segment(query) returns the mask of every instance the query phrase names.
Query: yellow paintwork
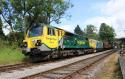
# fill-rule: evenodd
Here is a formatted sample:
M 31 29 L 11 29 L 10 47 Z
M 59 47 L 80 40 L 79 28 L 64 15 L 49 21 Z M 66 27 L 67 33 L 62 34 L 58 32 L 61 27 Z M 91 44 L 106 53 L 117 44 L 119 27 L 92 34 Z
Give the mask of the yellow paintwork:
M 25 40 L 22 42 L 27 42 L 27 47 L 30 48 L 36 48 L 35 43 L 37 40 L 41 40 L 41 43 L 45 44 L 48 48 L 58 48 L 59 44 L 59 40 L 63 37 L 65 33 L 64 30 L 58 29 L 53 27 L 55 31 L 55 35 L 48 35 L 48 26 L 46 25 L 44 25 L 43 30 L 43 34 L 40 36 L 32 37 L 28 37 L 28 32 L 26 36 L 25 35 Z M 62 32 L 62 36 L 61 34 L 59 37 L 58 32 Z M 50 26 L 50 28 L 51 28 L 51 27 Z
M 96 40 L 92 39 L 89 39 L 89 45 L 90 47 L 95 49 L 96 47 Z

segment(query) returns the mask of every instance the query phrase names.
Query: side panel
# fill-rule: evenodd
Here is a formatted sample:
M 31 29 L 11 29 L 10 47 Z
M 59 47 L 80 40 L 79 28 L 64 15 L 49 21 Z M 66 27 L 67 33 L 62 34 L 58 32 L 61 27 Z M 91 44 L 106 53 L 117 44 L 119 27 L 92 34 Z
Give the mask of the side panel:
M 45 26 L 47 27 L 44 29 L 45 34 L 42 40 L 43 40 L 43 43 L 47 46 L 49 47 L 47 48 L 56 49 L 60 46 L 62 46 L 63 42 L 63 37 L 65 33 L 63 30 L 57 28 L 52 28 L 53 29 L 54 29 L 55 33 L 55 35 L 49 35 L 48 32 L 48 28 L 50 28 L 50 27 Z
M 86 49 L 90 48 L 90 46 L 88 40 L 86 40 L 85 45 L 84 43 L 83 48 L 88 48 Z
M 89 44 L 90 48 L 94 48 L 95 50 L 96 46 L 96 40 L 92 39 L 89 39 Z
M 88 41 L 84 38 L 79 36 L 73 35 L 75 36 L 71 35 L 73 36 L 64 36 L 64 44 L 65 48 L 89 48 L 89 46 Z
M 42 40 L 43 45 L 44 44 L 49 48 L 57 48 L 58 46 L 58 37 L 56 33 L 55 34 L 56 35 L 48 35 L 48 27 L 46 26 L 44 30 L 44 36 Z M 56 32 L 56 29 L 52 29 L 55 31 Z
M 99 48 L 103 48 L 103 42 L 99 41 L 97 41 L 96 46 L 97 50 Z
M 58 36 L 58 48 L 64 48 L 64 44 L 63 46 L 64 41 L 65 31 L 61 29 L 58 29 L 58 27 L 56 32 Z
M 64 36 L 64 41 L 63 42 L 64 48 L 76 48 L 76 44 L 77 40 L 76 42 L 73 37 L 69 36 Z

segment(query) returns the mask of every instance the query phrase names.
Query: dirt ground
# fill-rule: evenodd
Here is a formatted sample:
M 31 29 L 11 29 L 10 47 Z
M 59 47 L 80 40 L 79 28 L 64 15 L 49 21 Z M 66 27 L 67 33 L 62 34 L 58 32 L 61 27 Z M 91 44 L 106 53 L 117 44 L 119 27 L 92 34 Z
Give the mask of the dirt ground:
M 78 73 L 71 78 L 72 79 L 122 79 L 122 77 L 118 61 L 119 54 L 117 53 L 113 53 L 113 54 L 104 59 L 99 61 L 99 62 L 95 64 L 91 67 L 90 68 L 79 73 Z
M 97 75 L 95 79 L 122 79 L 122 75 L 120 69 L 120 67 L 118 61 L 119 54 L 117 53 L 114 54 L 110 56 L 109 57 L 107 63 L 105 63 L 103 68 L 102 68 L 100 73 Z

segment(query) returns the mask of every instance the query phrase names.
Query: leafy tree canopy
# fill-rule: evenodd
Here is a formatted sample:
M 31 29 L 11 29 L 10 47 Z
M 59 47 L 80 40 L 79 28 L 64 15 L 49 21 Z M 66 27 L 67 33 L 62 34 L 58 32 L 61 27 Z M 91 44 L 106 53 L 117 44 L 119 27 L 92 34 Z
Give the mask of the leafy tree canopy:
M 114 39 L 116 34 L 115 33 L 114 29 L 110 26 L 105 23 L 103 23 L 100 25 L 99 36 L 99 37 L 101 40 L 111 42 L 109 43 L 113 42 Z
M 91 24 L 89 26 L 88 24 L 84 30 L 86 34 L 87 37 L 90 38 L 94 39 L 98 39 L 98 35 L 96 33 L 97 30 L 95 26 Z
M 3 24 L 2 26 L 2 20 L 0 18 L 0 38 L 2 38 L 2 40 L 5 36 L 2 29 Z
M 74 30 L 74 33 L 82 36 L 84 33 L 79 26 L 80 25 L 77 25 Z
M 50 24 L 52 22 L 60 23 L 60 19 L 62 18 L 65 13 L 65 12 L 68 8 L 72 7 L 72 5 L 69 1 L 59 0 L 10 0 L 11 3 L 14 9 L 15 14 L 18 15 L 19 20 L 20 18 L 24 21 L 24 20 L 27 22 L 24 25 L 29 28 L 33 23 L 40 22 L 46 24 Z M 26 22 L 23 22 L 21 23 L 25 23 Z
M 16 36 L 14 32 L 26 32 L 33 24 L 38 22 L 46 24 L 50 24 L 52 22 L 60 23 L 60 19 L 64 17 L 66 11 L 73 6 L 70 2 L 70 0 L 69 1 L 61 0 L 0 0 L 0 15 L 9 26 L 10 26 L 11 32 L 12 33 L 15 40 L 17 40 Z

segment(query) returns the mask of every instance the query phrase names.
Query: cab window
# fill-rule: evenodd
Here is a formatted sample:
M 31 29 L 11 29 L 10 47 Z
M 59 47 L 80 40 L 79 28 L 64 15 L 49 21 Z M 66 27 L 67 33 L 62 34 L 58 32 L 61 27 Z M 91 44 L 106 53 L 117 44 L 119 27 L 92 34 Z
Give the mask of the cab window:
M 29 30 L 28 36 L 31 37 L 38 36 L 42 35 L 43 31 L 43 26 L 42 26 L 39 24 L 34 24 Z
M 63 36 L 63 31 L 61 31 L 61 36 Z
M 60 30 L 58 30 L 58 36 L 62 36 L 62 31 Z
M 62 31 L 60 29 L 60 36 L 62 36 Z
M 55 35 L 55 30 L 51 28 L 48 28 L 48 35 Z
M 58 29 L 58 36 L 60 36 L 60 33 Z

